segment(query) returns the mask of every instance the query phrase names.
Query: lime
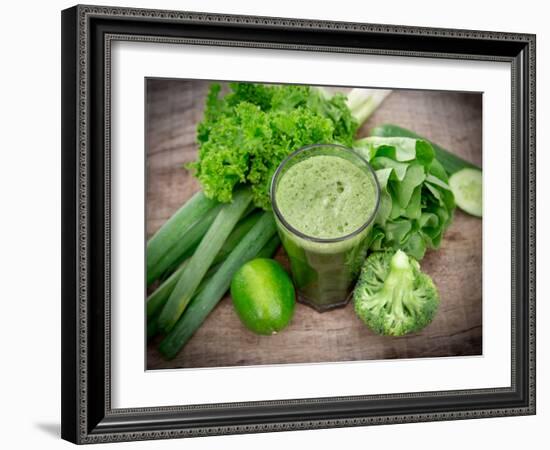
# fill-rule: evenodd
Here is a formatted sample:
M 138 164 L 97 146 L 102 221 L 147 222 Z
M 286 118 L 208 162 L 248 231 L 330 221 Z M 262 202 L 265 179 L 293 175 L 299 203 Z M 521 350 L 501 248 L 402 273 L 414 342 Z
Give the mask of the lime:
M 257 258 L 243 265 L 233 277 L 230 289 L 234 307 L 242 323 L 250 330 L 258 334 L 267 335 L 274 334 L 287 326 L 291 320 L 294 312 L 295 302 L 295 291 L 290 277 L 278 262 L 272 259 L 264 258 Z

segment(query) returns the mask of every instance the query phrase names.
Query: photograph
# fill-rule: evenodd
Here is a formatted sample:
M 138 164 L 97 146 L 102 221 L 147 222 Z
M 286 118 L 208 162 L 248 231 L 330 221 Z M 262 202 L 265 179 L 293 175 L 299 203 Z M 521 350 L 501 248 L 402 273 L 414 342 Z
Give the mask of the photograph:
M 379 448 L 386 444 L 385 425 L 406 424 L 418 433 L 405 441 L 425 443 L 426 428 L 442 427 L 441 443 L 455 422 L 494 427 L 505 417 L 508 424 L 537 414 L 536 295 L 536 43 L 541 24 L 527 20 L 494 21 L 491 14 L 449 14 L 447 23 L 436 23 L 405 2 L 401 7 L 342 16 L 310 11 L 295 3 L 290 15 L 192 9 L 152 9 L 126 6 L 74 5 L 61 11 L 61 234 L 61 273 L 60 344 L 61 438 L 76 444 L 158 440 L 265 433 L 266 437 L 302 430 L 306 440 L 327 427 L 353 439 L 354 430 L 374 426 L 366 438 Z M 479 444 L 478 435 L 458 432 Z
M 483 355 L 482 290 L 483 92 L 376 88 L 371 86 L 324 86 L 224 80 L 145 78 L 145 230 L 146 276 L 144 322 L 146 329 L 146 370 L 216 368 L 246 366 L 454 357 L 478 357 Z

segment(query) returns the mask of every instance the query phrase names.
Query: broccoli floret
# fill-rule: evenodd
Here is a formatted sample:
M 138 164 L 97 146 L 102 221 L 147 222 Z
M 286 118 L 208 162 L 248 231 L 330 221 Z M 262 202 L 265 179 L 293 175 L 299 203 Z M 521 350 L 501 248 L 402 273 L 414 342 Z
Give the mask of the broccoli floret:
M 399 249 L 395 254 L 384 252 L 373 253 L 365 261 L 358 281 L 354 291 L 354 303 L 356 313 L 363 322 L 376 333 L 381 335 L 400 336 L 421 330 L 431 322 L 435 315 L 439 302 L 439 294 L 433 282 L 429 276 L 421 272 L 419 264 L 416 260 Z

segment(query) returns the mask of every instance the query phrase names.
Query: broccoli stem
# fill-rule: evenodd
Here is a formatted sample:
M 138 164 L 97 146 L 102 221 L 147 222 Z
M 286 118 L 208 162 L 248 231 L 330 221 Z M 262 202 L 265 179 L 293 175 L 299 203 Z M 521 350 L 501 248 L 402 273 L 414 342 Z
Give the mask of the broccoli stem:
M 405 270 L 409 269 L 410 271 L 410 265 L 408 257 L 403 251 L 399 250 L 398 250 L 392 258 L 390 264 L 392 268 L 392 269 L 401 270 Z
M 396 253 L 380 252 L 373 253 L 367 258 L 354 292 L 355 311 L 361 320 L 377 334 L 389 336 L 402 336 L 408 333 L 419 331 L 429 324 L 435 316 L 439 303 L 439 294 L 433 282 L 429 276 L 421 272 L 418 262 L 412 257 L 407 256 L 403 251 L 398 250 Z
M 390 312 L 399 317 L 404 317 L 404 301 L 414 289 L 414 274 L 407 254 L 399 249 L 393 256 L 390 262 L 390 271 L 385 281 L 383 289 L 383 296 L 392 299 L 390 306 Z

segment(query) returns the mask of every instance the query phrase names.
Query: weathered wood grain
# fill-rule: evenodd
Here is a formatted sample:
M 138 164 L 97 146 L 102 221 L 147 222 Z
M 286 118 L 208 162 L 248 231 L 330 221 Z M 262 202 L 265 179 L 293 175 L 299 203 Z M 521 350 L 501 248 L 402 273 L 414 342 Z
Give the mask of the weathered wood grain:
M 398 338 L 380 337 L 368 330 L 355 315 L 352 305 L 321 314 L 298 303 L 293 321 L 285 330 L 274 336 L 258 336 L 244 329 L 233 309 L 230 297 L 224 298 L 177 357 L 169 362 L 163 360 L 156 350 L 158 339 L 149 344 L 147 350 L 147 369 L 183 367 L 221 367 L 225 366 L 402 358 L 434 357 L 481 354 L 482 293 L 482 221 L 458 211 L 439 251 L 429 251 L 422 263 L 423 269 L 432 276 L 440 291 L 441 303 L 437 316 L 429 326 L 417 334 Z M 202 116 L 204 99 L 209 83 L 201 81 L 173 80 L 149 80 L 147 88 L 147 232 L 150 237 L 199 187 L 198 183 L 181 165 L 196 158 L 195 129 Z M 481 164 L 481 94 L 401 90 L 393 92 L 360 131 L 360 135 L 366 135 L 370 127 L 389 122 L 410 128 L 471 161 Z M 276 257 L 286 265 L 284 251 L 280 249 Z

